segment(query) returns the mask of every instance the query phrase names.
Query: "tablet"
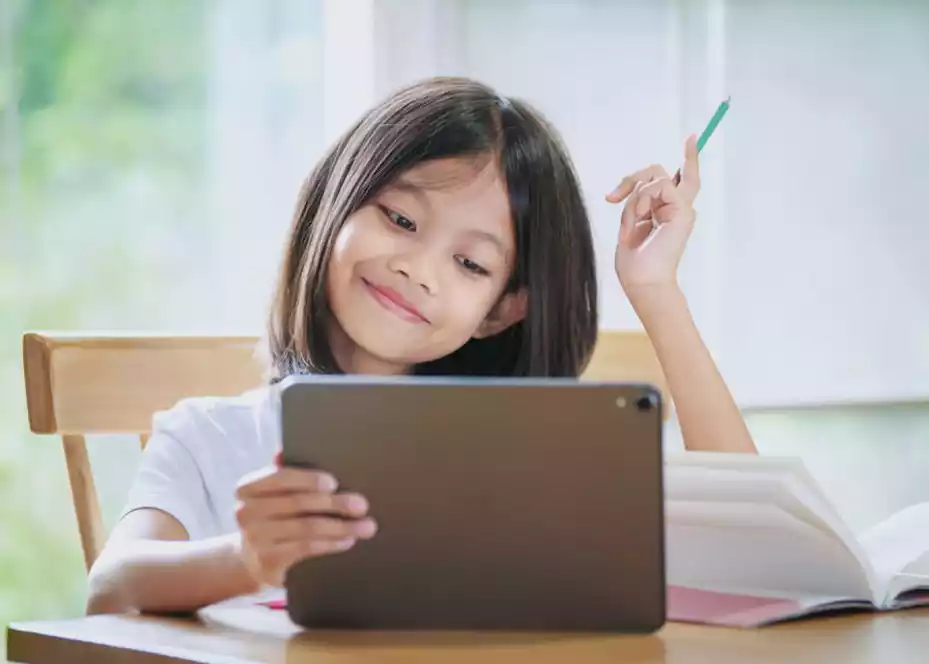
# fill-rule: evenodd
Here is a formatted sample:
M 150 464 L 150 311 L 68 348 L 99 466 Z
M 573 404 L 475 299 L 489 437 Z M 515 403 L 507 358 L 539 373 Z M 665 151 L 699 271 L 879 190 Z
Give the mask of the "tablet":
M 572 379 L 384 378 L 349 376 L 311 376 L 286 379 L 281 386 L 283 464 L 327 470 L 338 479 L 341 488 L 366 495 L 379 528 L 375 537 L 341 554 L 303 560 L 286 574 L 289 614 L 294 623 L 310 628 L 653 632 L 665 622 L 665 573 L 662 477 L 662 404 L 659 390 L 650 385 L 580 382 Z

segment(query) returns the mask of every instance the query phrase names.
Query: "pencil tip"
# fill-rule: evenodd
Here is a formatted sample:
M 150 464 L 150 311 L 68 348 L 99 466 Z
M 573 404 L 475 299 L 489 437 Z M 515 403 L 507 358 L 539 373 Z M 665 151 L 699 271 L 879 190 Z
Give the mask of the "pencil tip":
M 731 95 L 727 96 L 726 102 L 727 104 L 731 102 Z

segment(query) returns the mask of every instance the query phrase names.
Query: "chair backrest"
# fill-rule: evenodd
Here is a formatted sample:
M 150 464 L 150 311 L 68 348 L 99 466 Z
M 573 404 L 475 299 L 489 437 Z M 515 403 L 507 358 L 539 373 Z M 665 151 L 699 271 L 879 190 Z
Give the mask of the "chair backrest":
M 204 336 L 99 336 L 27 333 L 23 338 L 23 360 L 29 422 L 33 433 L 61 435 L 85 563 L 89 570 L 106 540 L 85 440 L 85 435 L 123 433 L 138 435 L 144 448 L 154 412 L 169 408 L 182 398 L 200 396 L 232 396 L 262 384 L 263 367 L 256 354 L 258 337 Z M 650 341 L 642 332 L 602 332 L 583 379 L 651 382 L 668 398 L 665 381 Z

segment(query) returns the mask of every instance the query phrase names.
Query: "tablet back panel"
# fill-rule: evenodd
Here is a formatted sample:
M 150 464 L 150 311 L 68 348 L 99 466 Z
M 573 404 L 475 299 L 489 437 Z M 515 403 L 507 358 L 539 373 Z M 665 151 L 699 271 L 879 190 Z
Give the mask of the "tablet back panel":
M 287 576 L 288 604 L 292 619 L 303 626 L 399 629 L 609 630 L 645 632 L 660 628 L 665 618 L 664 548 L 660 394 L 651 386 L 582 383 L 574 381 L 515 381 L 312 377 L 287 380 L 282 391 L 283 463 L 324 469 L 336 475 L 342 489 L 360 492 L 368 498 L 380 531 L 343 554 L 306 560 L 292 568 Z

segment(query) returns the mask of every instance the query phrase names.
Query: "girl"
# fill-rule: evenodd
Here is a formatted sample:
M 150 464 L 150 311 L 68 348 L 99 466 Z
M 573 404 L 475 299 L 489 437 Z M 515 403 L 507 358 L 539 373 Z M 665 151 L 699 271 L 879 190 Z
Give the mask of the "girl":
M 156 418 L 126 510 L 90 574 L 89 612 L 186 611 L 268 585 L 281 585 L 286 568 L 302 558 L 342 552 L 377 533 L 364 496 L 339 490 L 337 479 L 325 473 L 277 466 L 276 381 L 302 372 L 519 376 L 578 376 L 590 355 L 597 335 L 597 292 L 591 231 L 573 167 L 554 130 L 527 103 L 503 98 L 479 83 L 459 78 L 437 78 L 402 89 L 368 112 L 334 144 L 306 181 L 299 197 L 271 311 L 268 343 L 271 386 L 231 399 L 188 399 Z M 687 449 L 753 451 L 753 443 L 740 415 L 695 328 L 675 274 L 695 218 L 692 204 L 699 188 L 697 149 L 692 136 L 687 143 L 681 182 L 676 187 L 662 168 L 654 165 L 626 177 L 606 199 L 614 204 L 624 201 L 614 265 L 623 288 L 653 342 L 670 387 Z

